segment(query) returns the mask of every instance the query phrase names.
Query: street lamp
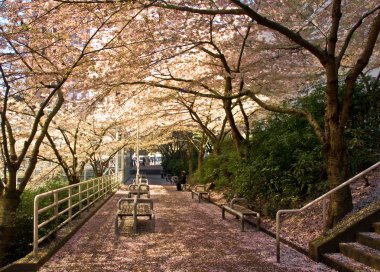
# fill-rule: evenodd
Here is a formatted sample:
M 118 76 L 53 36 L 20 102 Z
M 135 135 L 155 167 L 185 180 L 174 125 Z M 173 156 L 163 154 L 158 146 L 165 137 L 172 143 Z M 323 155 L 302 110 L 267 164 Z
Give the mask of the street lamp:
M 137 156 L 136 161 L 136 181 L 135 179 L 136 184 L 140 184 L 140 171 L 139 173 L 140 168 L 140 164 L 139 160 L 140 162 L 139 155 L 139 119 L 138 117 L 137 126 L 137 143 L 136 152 Z

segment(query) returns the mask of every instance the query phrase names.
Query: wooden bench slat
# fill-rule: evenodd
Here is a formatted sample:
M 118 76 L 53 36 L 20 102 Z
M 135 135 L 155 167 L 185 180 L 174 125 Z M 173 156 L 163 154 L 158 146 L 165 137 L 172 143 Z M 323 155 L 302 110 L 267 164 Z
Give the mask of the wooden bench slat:
M 210 202 L 210 192 L 206 191 L 192 191 L 192 199 L 193 199 L 195 194 L 196 195 L 198 196 L 198 201 L 199 203 L 203 195 L 206 195 L 209 202 Z
M 207 196 L 208 201 L 210 202 L 210 191 L 208 190 L 206 190 L 206 185 L 195 185 L 193 189 L 191 190 L 192 198 L 193 199 L 195 194 L 196 195 L 198 196 L 198 201 L 199 203 L 203 195 Z
M 138 204 L 137 209 L 137 216 L 145 216 L 152 215 L 152 211 L 150 207 L 150 204 Z M 118 211 L 118 215 L 121 216 L 133 216 L 133 205 L 124 205 L 121 210 Z
M 258 213 L 256 212 L 255 212 L 247 208 L 241 207 L 234 207 L 232 208 L 228 206 L 225 206 L 225 210 L 226 209 L 230 211 L 236 211 L 245 215 L 255 215 Z
M 245 199 L 238 198 L 234 198 L 229 206 L 227 205 L 222 206 L 222 218 L 225 219 L 225 211 L 226 211 L 237 216 L 237 218 L 240 218 L 241 222 L 241 231 L 244 231 L 244 222 L 246 218 L 244 217 L 249 216 L 256 216 L 257 222 L 257 230 L 259 230 L 260 224 L 260 214 L 247 208 L 243 206 L 234 204 L 236 202 L 239 200 L 243 200 Z

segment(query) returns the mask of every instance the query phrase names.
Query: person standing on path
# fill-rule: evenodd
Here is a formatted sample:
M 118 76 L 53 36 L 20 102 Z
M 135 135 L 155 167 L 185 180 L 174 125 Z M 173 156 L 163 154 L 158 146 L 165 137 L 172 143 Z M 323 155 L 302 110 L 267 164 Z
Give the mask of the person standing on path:
M 186 173 L 185 171 L 182 171 L 178 182 L 177 185 L 177 190 L 181 190 L 179 191 L 183 190 L 184 184 L 186 184 L 187 180 Z

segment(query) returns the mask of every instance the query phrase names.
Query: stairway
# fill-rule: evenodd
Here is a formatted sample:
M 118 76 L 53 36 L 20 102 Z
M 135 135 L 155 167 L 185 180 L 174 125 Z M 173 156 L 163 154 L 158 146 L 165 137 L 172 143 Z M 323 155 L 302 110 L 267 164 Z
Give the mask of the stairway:
M 372 232 L 359 232 L 356 238 L 356 242 L 348 243 L 340 243 L 339 245 L 340 253 L 334 253 L 324 254 L 323 256 L 324 262 L 337 270 L 341 272 L 353 272 L 380 271 L 380 222 L 372 224 L 373 230 Z

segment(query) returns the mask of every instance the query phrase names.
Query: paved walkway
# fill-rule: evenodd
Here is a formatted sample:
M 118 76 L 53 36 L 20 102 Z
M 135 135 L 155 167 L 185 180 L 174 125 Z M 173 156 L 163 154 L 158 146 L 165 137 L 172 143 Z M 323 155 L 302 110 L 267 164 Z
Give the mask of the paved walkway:
M 138 234 L 125 233 L 117 237 L 114 232 L 114 223 L 117 200 L 125 196 L 125 188 L 119 191 L 76 233 L 39 271 L 101 272 L 106 271 L 179 271 L 183 272 L 220 271 L 332 271 L 322 264 L 316 263 L 294 250 L 284 245 L 282 247 L 282 263 L 277 265 L 275 254 L 275 239 L 261 232 L 257 232 L 253 227 L 247 226 L 245 232 L 240 232 L 240 223 L 232 216 L 227 214 L 227 220 L 222 220 L 220 208 L 210 203 L 193 201 L 189 192 L 178 192 L 173 185 L 152 185 L 152 197 L 154 201 L 155 223 L 146 222 Z

